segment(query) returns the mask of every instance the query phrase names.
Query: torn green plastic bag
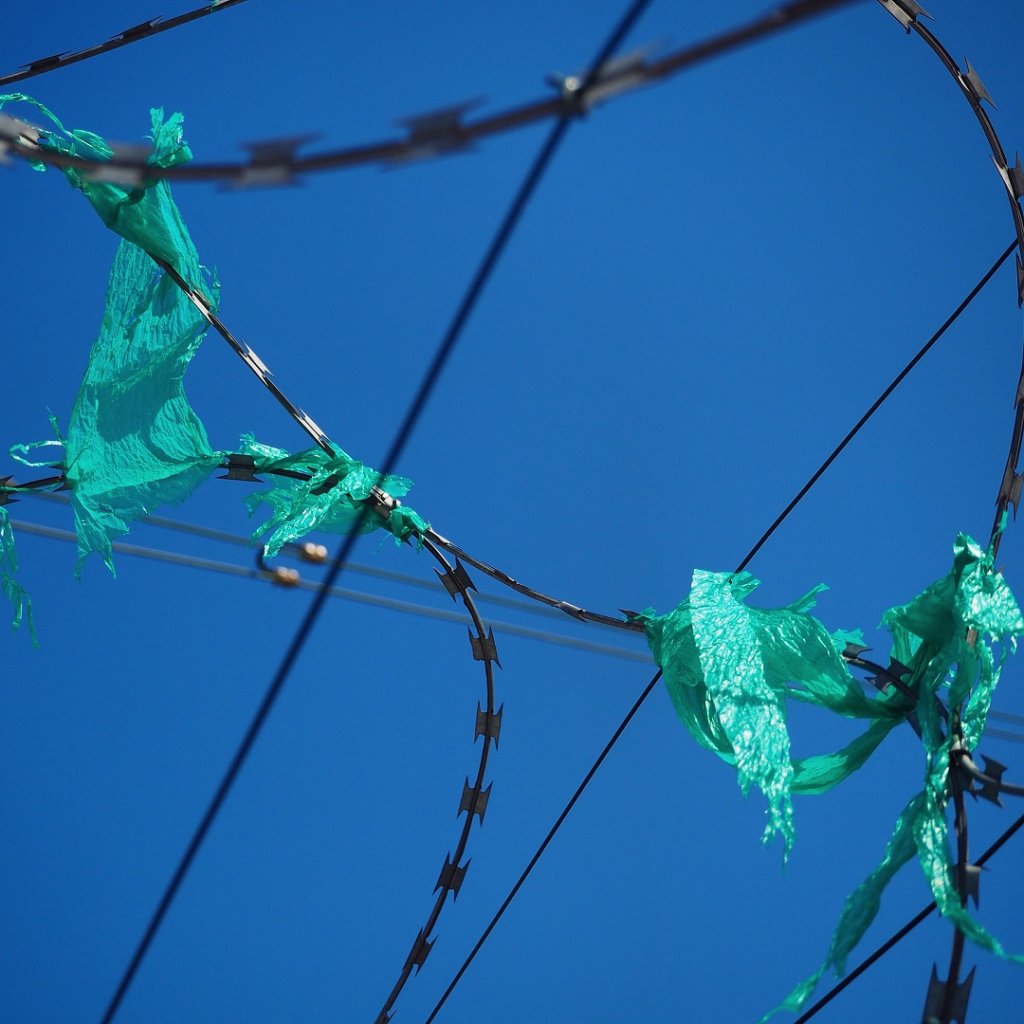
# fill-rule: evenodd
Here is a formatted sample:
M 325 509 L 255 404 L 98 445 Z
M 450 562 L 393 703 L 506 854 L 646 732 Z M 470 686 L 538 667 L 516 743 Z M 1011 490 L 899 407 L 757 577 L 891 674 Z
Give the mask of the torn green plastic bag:
M 693 575 L 690 597 L 670 613 L 659 617 L 649 610 L 638 615 L 680 718 L 697 741 L 737 768 L 738 780 L 745 794 L 753 783 L 765 794 L 769 805 L 764 840 L 781 833 L 787 855 L 794 839 L 791 792 L 819 793 L 831 788 L 859 768 L 905 713 L 905 700 L 899 693 L 869 700 L 850 674 L 839 652 L 853 634 L 840 632 L 833 636 L 810 613 L 820 586 L 784 609 L 757 609 L 744 603 L 759 582 L 748 574 L 711 573 L 697 569 Z M 785 710 L 787 697 L 831 709 L 843 716 L 878 720 L 861 736 L 839 751 L 791 762 Z
M 175 505 L 185 500 L 224 458 L 212 449 L 201 421 L 189 405 L 183 389 L 183 377 L 204 336 L 207 321 L 167 275 L 154 264 L 147 251 L 169 262 L 195 287 L 204 280 L 197 253 L 165 180 L 137 188 L 86 179 L 72 167 L 63 172 L 86 196 L 109 227 L 123 236 L 110 274 L 103 320 L 72 412 L 64 448 L 63 462 L 75 515 L 78 540 L 77 576 L 86 555 L 97 550 L 113 572 L 111 541 L 157 505 Z M 164 123 L 162 109 L 151 111 L 153 151 L 151 162 L 165 167 L 191 158 L 182 138 L 182 115 L 174 114 Z M 106 157 L 112 152 L 99 137 L 87 132 L 67 132 L 46 108 L 28 99 L 52 119 L 62 133 L 49 135 L 44 143 L 59 151 Z M 214 307 L 218 288 L 213 281 L 205 288 Z M 18 93 L 0 100 L 27 99 Z
M 13 607 L 14 613 L 12 628 L 17 629 L 26 621 L 33 644 L 37 645 L 32 612 L 31 600 L 24 589 L 16 580 L 17 566 L 17 556 L 13 532 L 6 508 L 0 504 L 0 587 Z
M 269 470 L 284 470 L 312 474 L 308 481 L 280 475 L 272 476 L 272 489 L 251 495 L 247 500 L 250 516 L 262 503 L 269 505 L 274 514 L 252 534 L 253 543 L 270 531 L 265 547 L 267 557 L 275 556 L 284 544 L 295 541 L 315 529 L 344 534 L 349 533 L 359 520 L 363 504 L 379 478 L 377 472 L 339 450 L 332 457 L 318 447 L 295 454 L 255 442 L 250 434 L 241 439 L 240 451 L 254 458 L 257 473 L 269 474 Z M 375 513 L 369 514 L 362 523 L 361 532 L 368 533 L 379 527 L 389 529 L 399 543 L 412 534 L 422 535 L 430 525 L 409 507 L 398 506 L 385 521 Z M 387 476 L 377 485 L 393 497 L 401 497 L 409 491 L 413 483 L 405 477 Z
M 907 683 L 918 691 L 917 713 L 926 754 L 925 788 L 908 803 L 899 817 L 881 863 L 847 899 L 824 962 L 813 976 L 800 983 L 777 1009 L 798 1011 L 830 967 L 841 977 L 849 956 L 878 912 L 882 892 L 897 870 L 917 853 L 938 909 L 972 941 L 1004 958 L 1024 963 L 1023 956 L 1011 954 L 959 904 L 946 817 L 951 738 L 943 735 L 935 697 L 948 686 L 948 706 L 953 709 L 962 707 L 962 728 L 966 749 L 973 750 L 981 735 L 1007 647 L 1012 650 L 1024 632 L 1024 619 L 1006 581 L 994 570 L 991 550 L 984 550 L 968 536 L 960 534 L 954 546 L 954 569 L 907 604 L 888 610 L 882 618 L 893 637 L 892 657 L 911 667 Z M 996 641 L 1005 645 L 998 664 L 991 646 Z

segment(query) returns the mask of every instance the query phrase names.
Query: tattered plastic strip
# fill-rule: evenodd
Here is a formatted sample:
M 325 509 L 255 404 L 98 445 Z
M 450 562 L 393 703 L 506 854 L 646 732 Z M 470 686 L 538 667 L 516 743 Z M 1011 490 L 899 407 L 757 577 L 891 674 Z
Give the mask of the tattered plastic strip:
M 104 315 L 70 419 L 62 461 L 75 515 L 79 554 L 76 575 L 89 552 L 97 551 L 113 572 L 111 540 L 156 506 L 180 504 L 223 461 L 224 453 L 212 449 L 201 421 L 186 400 L 183 377 L 204 336 L 207 322 L 147 254 L 156 252 L 193 281 L 204 278 L 198 255 L 166 182 L 151 182 L 133 189 L 117 183 L 89 180 L 72 167 L 64 171 L 70 182 L 84 194 L 109 228 L 122 236 L 109 279 Z M 160 109 L 151 111 L 153 165 L 170 166 L 192 157 L 183 140 L 181 114 L 166 119 Z M 62 152 L 111 153 L 101 138 L 83 131 L 68 132 L 43 105 L 18 94 L 0 98 L 0 105 L 13 98 L 32 103 L 51 118 L 57 129 L 43 143 Z M 207 285 L 215 303 L 218 290 L 215 279 Z
M 10 525 L 7 509 L 0 504 L 0 587 L 13 607 L 14 615 L 12 623 L 12 629 L 19 629 L 23 622 L 27 622 L 32 642 L 37 646 L 30 598 L 22 585 L 17 582 L 16 577 L 18 563 L 13 531 Z
M 926 755 L 925 787 L 902 811 L 881 863 L 846 902 L 824 963 L 814 975 L 799 984 L 777 1009 L 799 1010 L 828 969 L 842 975 L 847 957 L 877 914 L 882 892 L 897 870 L 916 853 L 939 910 L 971 941 L 1005 959 L 1024 964 L 1024 955 L 1008 953 L 999 941 L 969 914 L 957 890 L 946 816 L 949 793 L 950 749 L 953 737 L 943 733 L 936 697 L 947 688 L 950 708 L 966 704 L 962 720 L 964 743 L 971 750 L 980 737 L 1006 652 L 1015 649 L 1017 639 L 1024 635 L 1024 618 L 1008 584 L 993 567 L 993 547 L 984 550 L 968 536 L 960 534 L 954 545 L 954 569 L 907 604 L 887 610 L 882 620 L 893 636 L 892 656 L 910 667 L 909 685 L 918 691 L 917 713 Z M 991 646 L 1001 642 L 1003 654 L 997 662 Z
M 759 582 L 747 573 L 731 574 L 695 571 L 690 597 L 669 614 L 659 617 L 649 610 L 634 617 L 644 626 L 655 660 L 663 670 L 667 688 L 679 715 L 695 740 L 738 768 L 739 782 L 745 793 L 753 783 L 763 792 L 769 803 L 765 842 L 777 833 L 782 835 L 787 856 L 794 837 L 790 792 L 822 793 L 858 769 L 905 714 L 908 702 L 898 693 L 868 699 L 850 673 L 839 652 L 854 634 L 841 631 L 834 636 L 810 613 L 820 586 L 789 606 L 777 610 L 752 608 L 744 602 Z M 867 732 L 839 751 L 792 762 L 785 716 L 785 698 L 798 699 L 852 718 L 879 719 Z
M 294 454 L 256 442 L 250 434 L 241 439 L 241 453 L 254 459 L 254 472 L 273 476 L 271 490 L 257 492 L 246 500 L 251 515 L 262 503 L 270 506 L 274 514 L 252 534 L 253 541 L 270 532 L 264 548 L 267 558 L 276 555 L 283 545 L 294 541 L 316 529 L 343 534 L 349 533 L 360 520 L 362 505 L 371 498 L 375 486 L 394 498 L 406 495 L 413 482 L 404 477 L 390 475 L 380 480 L 378 473 L 338 448 L 332 457 L 318 447 Z M 423 536 L 430 525 L 414 511 L 396 502 L 386 520 L 375 514 L 363 517 L 360 529 L 364 534 L 382 526 L 390 530 L 399 544 L 411 535 Z

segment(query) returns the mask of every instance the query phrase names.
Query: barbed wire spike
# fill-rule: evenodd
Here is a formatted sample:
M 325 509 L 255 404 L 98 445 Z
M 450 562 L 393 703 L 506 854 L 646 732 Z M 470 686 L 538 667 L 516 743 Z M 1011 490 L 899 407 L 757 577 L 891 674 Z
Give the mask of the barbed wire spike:
M 471 630 L 468 631 L 474 660 L 479 661 L 491 661 L 501 667 L 500 661 L 498 657 L 492 628 L 486 636 L 475 636 Z
M 979 104 L 984 101 L 988 102 L 996 110 L 997 106 L 978 75 L 976 71 L 971 65 L 969 60 L 965 59 L 966 72 L 960 72 L 959 77 L 966 85 Z
M 234 453 L 228 455 L 227 463 L 222 467 L 228 471 L 217 479 L 234 480 L 260 483 L 264 482 L 256 474 L 255 458 L 250 455 Z
M 406 963 L 406 969 L 415 966 L 417 973 L 423 966 L 437 938 L 428 941 L 423 931 L 424 930 L 420 930 L 408 957 Z
M 984 773 L 991 781 L 982 783 L 977 795 L 981 798 L 989 801 L 998 806 L 1003 807 L 999 796 L 1003 775 L 1006 770 L 1006 766 L 999 762 L 986 756 L 982 755 L 984 763 Z
M 453 900 L 456 899 L 471 861 L 467 860 L 462 866 L 451 862 L 450 854 L 446 854 L 445 863 L 442 868 L 433 892 L 437 892 L 440 888 L 452 892 Z
M 963 982 L 955 986 L 947 997 L 948 981 L 941 981 L 933 964 L 922 1020 L 922 1024 L 962 1024 L 966 1024 L 966 1011 L 976 968 L 973 968 Z
M 1015 473 L 1013 465 L 1007 465 L 1001 484 L 997 502 L 1013 506 L 1015 518 L 1017 513 L 1024 485 L 1024 475 Z
M 918 17 L 925 17 L 931 19 L 932 17 L 921 5 L 912 0 L 879 0 L 880 4 L 898 21 L 909 35 L 911 28 L 911 24 L 916 21 Z
M 11 483 L 13 479 L 12 475 L 0 477 L 0 507 L 12 504 L 18 502 L 18 498 L 14 496 L 13 487 Z M 478 724 L 479 722 L 479 704 L 478 706 Z
M 460 560 L 456 559 L 453 569 L 443 571 L 439 569 L 434 570 L 445 589 L 454 601 L 458 593 L 464 593 L 469 590 L 478 590 Z
M 1016 161 L 1013 167 L 1001 163 L 993 153 L 992 158 L 997 170 L 1013 200 L 1018 202 L 1024 195 L 1024 166 L 1022 166 L 1019 151 L 1016 155 Z
M 471 787 L 467 778 L 464 784 L 464 789 L 457 817 L 467 811 L 471 819 L 473 815 L 477 815 L 480 823 L 482 825 L 493 783 L 489 784 L 485 790 Z
M 34 60 L 28 64 L 22 66 L 25 72 L 33 74 L 38 74 L 56 67 L 60 65 L 64 58 L 72 51 L 61 51 L 61 52 L 45 57 Z
M 976 908 L 979 907 L 980 899 L 980 879 L 982 867 L 976 864 L 963 864 L 964 880 L 964 896 L 973 899 Z
M 293 136 L 242 143 L 241 147 L 249 152 L 249 164 L 243 170 L 240 176 L 231 183 L 229 187 L 237 189 L 252 187 L 261 187 L 291 185 L 297 182 L 294 165 L 299 147 L 320 138 L 323 133 L 313 132 Z
M 127 42 L 139 39 L 150 33 L 154 27 L 164 20 L 162 15 L 147 20 L 115 34 L 111 37 L 110 41 L 120 41 Z
M 482 709 L 478 702 L 474 741 L 482 735 L 494 741 L 495 748 L 498 748 L 503 712 L 503 705 L 497 711 L 492 713 Z
M 406 144 L 408 148 L 402 154 L 389 159 L 387 163 L 400 163 L 437 156 L 471 148 L 466 127 L 462 122 L 464 115 L 484 102 L 477 98 L 425 113 L 397 119 L 394 123 L 406 129 L 408 136 Z

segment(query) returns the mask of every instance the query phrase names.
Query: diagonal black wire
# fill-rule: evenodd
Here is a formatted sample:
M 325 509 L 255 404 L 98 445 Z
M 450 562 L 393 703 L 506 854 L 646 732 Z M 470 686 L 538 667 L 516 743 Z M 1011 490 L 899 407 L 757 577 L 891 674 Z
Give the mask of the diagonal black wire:
M 777 519 L 735 570 L 737 574 L 744 568 L 782 522 L 820 478 L 847 445 L 903 380 L 967 307 L 1017 247 L 1015 240 L 997 260 L 954 311 L 882 393 Z M 650 695 L 662 674 L 660 669 L 635 702 L 562 812 L 521 875 L 465 960 L 424 1024 L 431 1023 L 514 898 L 544 851 L 607 755 L 642 705 Z M 857 975 L 854 971 L 836 991 L 840 990 Z M 984 856 L 988 857 L 1004 842 L 1004 838 Z M 919 922 L 916 918 L 906 930 L 912 929 Z M 928 910 L 918 916 L 922 920 L 932 911 Z M 895 944 L 902 935 L 890 941 Z M 1014 828 L 1024 823 L 1023 818 Z
M 927 353 L 957 319 L 1018 246 L 1015 239 L 983 276 L 961 303 L 891 382 L 839 443 L 745 556 L 736 571 L 742 571 L 853 439 Z
M 537 849 L 530 861 L 483 932 L 475 945 L 451 981 L 424 1023 L 432 1023 L 472 962 L 534 868 L 560 827 L 619 738 L 655 687 L 663 674 L 660 668 L 630 709 L 589 770 Z
M 369 502 L 363 504 L 359 518 L 337 553 L 289 647 L 221 781 L 168 884 L 102 1018 L 103 1024 L 110 1024 L 195 857 L 243 765 L 308 638 L 367 517 L 373 513 Z M 468 288 L 428 368 L 384 460 L 377 481 L 384 480 L 398 461 L 479 297 L 508 242 L 528 202 L 565 135 L 575 107 L 567 106 L 537 155 Z M 593 83 L 607 59 L 612 54 L 651 0 L 634 0 L 601 49 L 576 96 L 578 101 Z
M 805 1024 L 879 959 L 929 916 L 936 908 L 936 904 L 932 902 L 885 942 L 822 997 L 808 1010 L 792 1024 Z M 983 866 L 1007 842 L 1024 826 L 1024 814 L 1016 819 L 976 861 L 977 866 Z

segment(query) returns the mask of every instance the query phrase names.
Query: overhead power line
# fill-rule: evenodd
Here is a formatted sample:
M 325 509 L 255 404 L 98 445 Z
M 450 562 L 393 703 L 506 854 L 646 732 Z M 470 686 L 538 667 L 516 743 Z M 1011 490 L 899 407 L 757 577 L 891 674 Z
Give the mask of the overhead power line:
M 273 572 L 211 559 L 116 541 L 111 543 L 114 551 L 129 556 L 262 582 L 278 582 L 287 588 L 315 592 L 322 588 L 320 582 L 298 578 L 274 578 Z M 635 662 L 648 663 L 652 660 L 648 653 L 571 637 L 504 621 L 490 620 L 489 625 L 502 632 L 522 638 Z M 329 596 L 384 609 L 431 619 L 467 625 L 473 624 L 469 616 L 446 609 L 440 609 L 342 587 L 328 587 Z M 75 544 L 77 538 L 73 532 L 12 519 L 11 526 L 18 532 Z M 520 601 L 521 610 L 535 614 L 546 610 Z M 425 582 L 409 576 L 400 582 Z M 486 595 L 479 595 L 478 601 L 484 599 Z

